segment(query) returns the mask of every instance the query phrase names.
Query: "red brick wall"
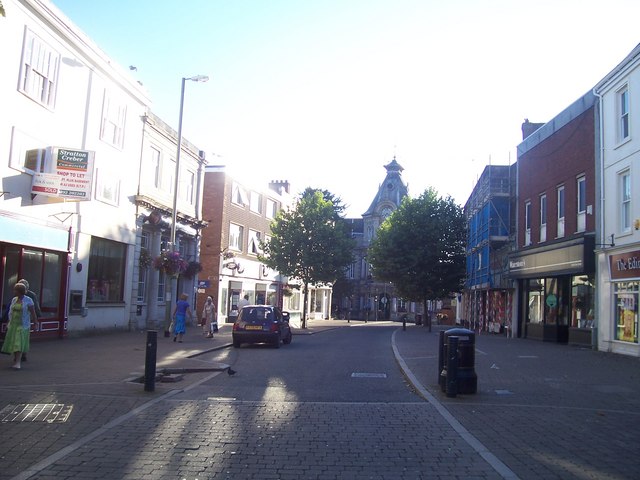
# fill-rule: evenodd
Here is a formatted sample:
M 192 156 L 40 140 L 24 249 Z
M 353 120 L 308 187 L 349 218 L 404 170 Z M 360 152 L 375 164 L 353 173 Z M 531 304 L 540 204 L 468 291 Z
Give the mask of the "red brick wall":
M 539 245 L 540 227 L 540 194 L 547 193 L 547 239 L 545 244 L 556 239 L 557 233 L 557 187 L 561 185 L 565 186 L 565 234 L 563 238 L 569 238 L 582 235 L 582 232 L 576 235 L 577 225 L 577 177 L 584 173 L 586 181 L 586 205 L 592 205 L 592 215 L 586 214 L 586 232 L 593 232 L 595 228 L 595 131 L 594 108 L 592 107 L 518 158 L 518 248 L 525 246 L 525 202 L 531 201 L 531 234 L 532 246 Z
M 237 259 L 249 258 L 255 260 L 256 255 L 249 255 L 247 251 L 248 235 L 250 229 L 260 232 L 262 236 L 270 234 L 270 224 L 272 220 L 265 216 L 267 197 L 276 201 L 278 210 L 281 206 L 277 200 L 277 195 L 269 196 L 267 192 L 261 192 L 261 214 L 252 212 L 249 205 L 243 206 L 233 203 L 231 199 L 234 180 L 223 172 L 206 172 L 204 176 L 203 195 L 203 217 L 209 224 L 202 232 L 201 250 L 200 255 L 203 270 L 198 277 L 202 280 L 209 278 L 211 287 L 198 296 L 198 305 L 203 305 L 208 295 L 212 296 L 216 305 L 219 305 L 218 293 L 220 280 L 219 274 L 222 261 L 221 252 L 229 245 L 229 226 L 231 222 L 244 227 L 242 250 L 233 252 Z M 248 196 L 251 189 L 246 188 Z M 237 280 L 242 281 L 242 275 Z

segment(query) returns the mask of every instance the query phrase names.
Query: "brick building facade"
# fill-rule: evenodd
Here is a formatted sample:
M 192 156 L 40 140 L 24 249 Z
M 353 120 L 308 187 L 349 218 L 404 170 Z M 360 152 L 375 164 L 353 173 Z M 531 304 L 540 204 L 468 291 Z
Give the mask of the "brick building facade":
M 518 147 L 517 178 L 517 229 L 515 251 L 509 258 L 509 275 L 516 284 L 517 297 L 516 310 L 516 335 L 551 341 L 591 344 L 595 294 L 595 270 L 594 253 L 596 193 L 595 188 L 595 144 L 596 108 L 595 97 L 590 91 L 550 121 L 526 137 Z

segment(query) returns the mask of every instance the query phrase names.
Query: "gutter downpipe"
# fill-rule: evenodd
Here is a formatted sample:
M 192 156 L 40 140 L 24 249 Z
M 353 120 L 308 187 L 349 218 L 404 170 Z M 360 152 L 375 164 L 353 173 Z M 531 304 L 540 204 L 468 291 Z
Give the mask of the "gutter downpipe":
M 604 209 L 605 205 L 604 184 L 604 136 L 603 107 L 603 96 L 598 92 L 597 86 L 593 88 L 593 93 L 598 100 L 596 114 L 596 124 L 598 131 L 596 138 L 596 197 L 600 199 L 600 204 L 596 212 L 596 223 L 597 227 L 596 244 L 600 245 L 604 245 Z M 604 255 L 604 249 L 601 247 L 596 247 L 596 282 L 595 309 L 596 312 L 595 321 L 591 334 L 591 346 L 593 350 L 598 350 L 598 341 L 599 323 L 601 311 L 600 309 L 602 289 L 604 283 L 601 279 L 600 254 Z

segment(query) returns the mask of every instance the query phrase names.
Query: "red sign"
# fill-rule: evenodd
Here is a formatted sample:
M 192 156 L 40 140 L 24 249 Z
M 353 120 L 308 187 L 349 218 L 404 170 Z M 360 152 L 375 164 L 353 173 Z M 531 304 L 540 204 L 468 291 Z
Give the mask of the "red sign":
M 612 255 L 609 256 L 610 276 L 611 280 L 626 279 L 631 279 L 640 278 L 640 250 L 625 253 Z

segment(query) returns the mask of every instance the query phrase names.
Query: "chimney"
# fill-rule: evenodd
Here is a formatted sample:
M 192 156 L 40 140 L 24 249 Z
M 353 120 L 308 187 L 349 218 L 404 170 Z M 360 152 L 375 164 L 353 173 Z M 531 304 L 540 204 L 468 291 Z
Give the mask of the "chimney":
M 290 193 L 290 184 L 288 180 L 273 180 L 269 182 L 269 188 L 279 194 L 288 193 L 286 194 Z
M 525 139 L 545 124 L 543 123 L 531 123 L 526 117 L 524 121 L 521 128 L 522 130 L 523 141 Z

